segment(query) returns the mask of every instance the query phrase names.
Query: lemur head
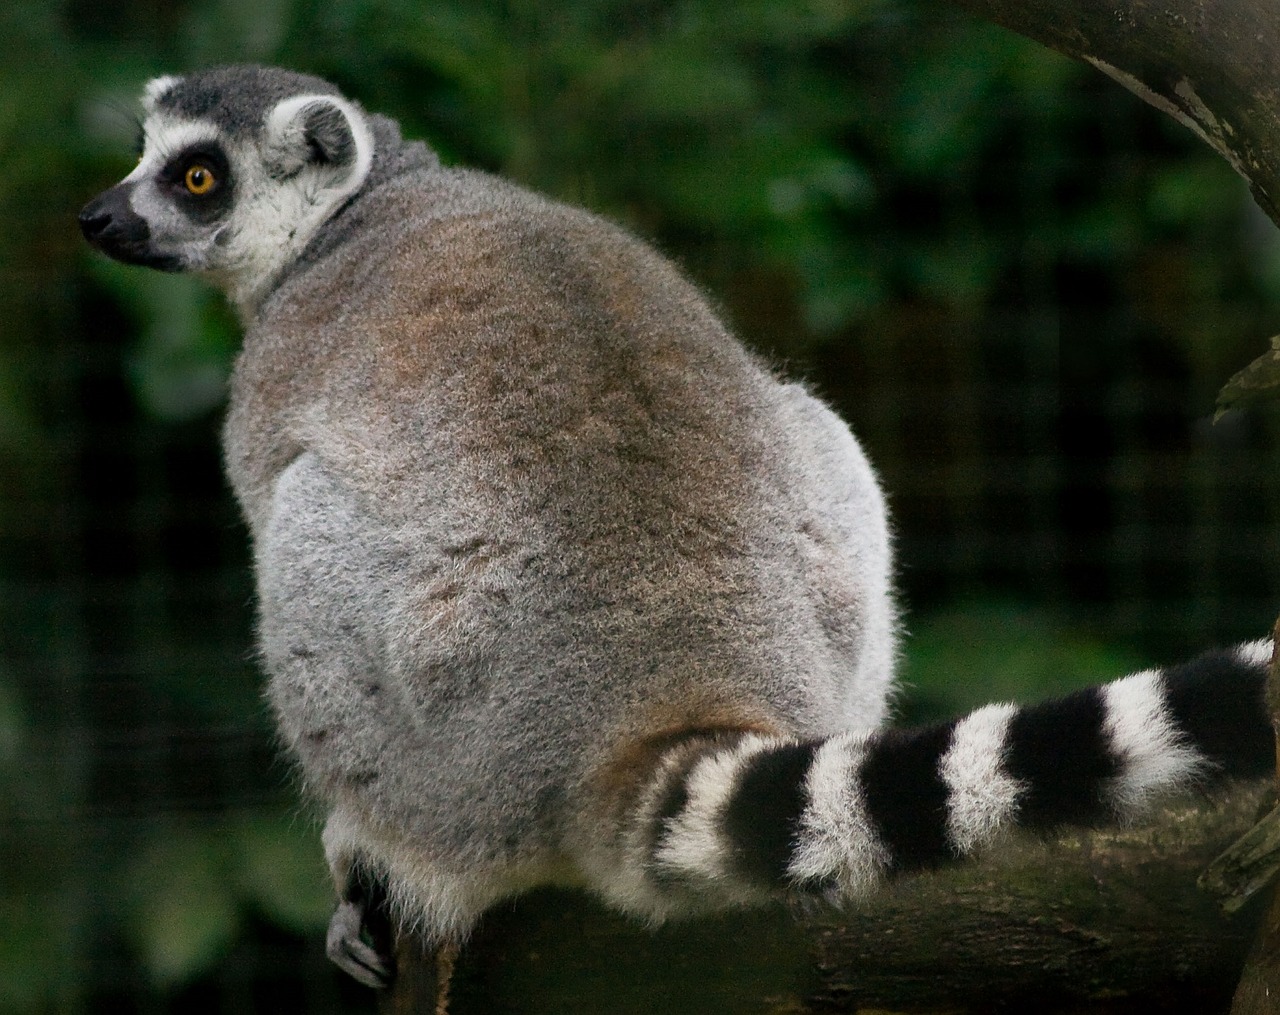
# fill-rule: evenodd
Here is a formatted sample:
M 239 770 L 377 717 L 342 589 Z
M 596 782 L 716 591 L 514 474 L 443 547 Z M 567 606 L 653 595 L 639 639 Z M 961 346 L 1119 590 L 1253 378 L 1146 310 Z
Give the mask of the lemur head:
M 282 70 L 230 65 L 188 76 L 155 78 L 145 87 L 140 162 L 128 176 L 90 202 L 78 217 L 83 233 L 94 246 L 115 259 L 168 271 L 204 271 L 223 287 L 245 315 L 251 312 L 316 232 L 363 184 L 372 165 L 374 142 L 370 121 L 362 109 L 320 79 Z

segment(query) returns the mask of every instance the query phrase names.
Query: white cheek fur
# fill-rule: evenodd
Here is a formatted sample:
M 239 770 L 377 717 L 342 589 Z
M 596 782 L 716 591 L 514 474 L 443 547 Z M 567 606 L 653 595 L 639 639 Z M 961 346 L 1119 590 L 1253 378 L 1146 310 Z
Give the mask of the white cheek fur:
M 261 145 L 224 137 L 215 124 L 203 121 L 180 121 L 169 114 L 152 112 L 145 125 L 146 147 L 142 161 L 125 180 L 136 183 L 136 209 L 192 270 L 205 271 L 224 289 L 245 320 L 251 317 L 288 265 L 296 260 L 320 226 L 363 184 L 373 163 L 373 137 L 363 114 L 352 104 L 332 96 L 304 95 L 282 101 L 268 117 Z M 218 142 L 232 158 L 236 195 L 229 217 L 213 229 L 195 225 L 148 183 L 174 152 L 201 142 Z M 333 106 L 343 114 L 351 133 L 356 155 L 346 167 L 308 165 L 305 133 L 298 121 L 301 114 L 317 102 Z M 143 102 L 153 107 L 156 99 L 171 87 L 175 79 L 157 79 L 150 84 Z M 297 162 L 293 171 L 280 178 L 279 162 L 288 153 Z

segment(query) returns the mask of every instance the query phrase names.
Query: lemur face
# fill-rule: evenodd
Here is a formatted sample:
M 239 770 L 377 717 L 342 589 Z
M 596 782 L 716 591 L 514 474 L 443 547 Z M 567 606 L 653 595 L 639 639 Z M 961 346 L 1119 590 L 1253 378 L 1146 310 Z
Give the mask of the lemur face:
M 233 117 L 226 115 L 222 97 L 228 86 L 215 72 L 185 78 L 159 77 L 146 87 L 139 164 L 128 176 L 84 206 L 78 221 L 88 242 L 117 260 L 167 271 L 207 272 L 247 312 L 300 253 L 315 232 L 363 184 L 372 160 L 372 136 L 363 112 L 339 96 L 305 90 L 315 79 L 296 78 L 300 93 L 281 96 L 279 88 L 261 95 L 245 88 L 244 71 L 233 82 L 242 99 Z
M 145 122 L 138 165 L 123 181 L 94 198 L 80 213 L 80 224 L 86 238 L 101 251 L 120 261 L 170 271 L 215 269 L 228 263 L 227 247 L 234 234 L 233 215 L 239 186 L 232 156 L 214 124 L 184 121 L 152 112 Z

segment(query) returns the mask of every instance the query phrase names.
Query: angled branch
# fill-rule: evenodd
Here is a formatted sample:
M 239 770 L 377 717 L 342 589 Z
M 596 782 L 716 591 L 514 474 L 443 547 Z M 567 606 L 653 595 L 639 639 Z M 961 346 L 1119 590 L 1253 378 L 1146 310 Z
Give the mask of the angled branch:
M 960 8 L 1036 40 L 1057 51 L 1092 64 L 1153 105 L 1175 117 L 1204 140 L 1248 181 L 1256 200 L 1271 219 L 1280 225 L 1280 6 L 1271 0 L 1073 0 L 952 0 Z

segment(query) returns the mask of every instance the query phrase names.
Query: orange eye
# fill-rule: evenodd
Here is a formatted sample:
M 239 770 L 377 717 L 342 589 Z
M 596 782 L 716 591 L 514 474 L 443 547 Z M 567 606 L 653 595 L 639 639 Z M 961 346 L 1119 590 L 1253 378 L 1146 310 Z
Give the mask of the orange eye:
M 188 191 L 193 195 L 200 196 L 207 194 L 212 190 L 218 180 L 215 175 L 206 165 L 196 163 L 187 168 L 184 178 L 184 183 Z

